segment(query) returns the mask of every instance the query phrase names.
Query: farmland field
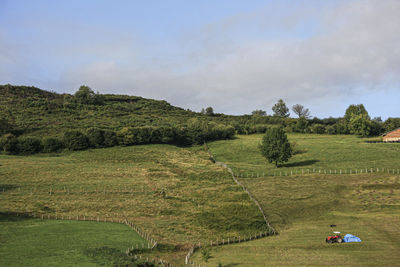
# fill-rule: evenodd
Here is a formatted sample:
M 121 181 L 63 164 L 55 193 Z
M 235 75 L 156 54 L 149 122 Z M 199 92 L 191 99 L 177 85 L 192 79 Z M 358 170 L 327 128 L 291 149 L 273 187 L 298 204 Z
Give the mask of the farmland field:
M 112 261 L 103 258 L 101 261 L 95 257 L 96 250 L 100 250 L 102 257 L 112 256 L 115 251 L 124 251 L 129 247 L 148 243 L 127 226 L 113 223 L 51 220 L 43 220 L 11 215 L 1 214 L 0 217 L 0 266 L 71 266 L 75 265 L 88 266 L 96 266 L 100 263 L 111 265 Z
M 235 172 L 244 173 L 259 172 L 272 173 L 282 171 L 315 169 L 334 170 L 348 170 L 353 169 L 353 171 L 368 168 L 393 168 L 397 171 L 400 167 L 400 144 L 366 143 L 367 138 L 360 138 L 350 135 L 327 135 L 305 134 L 288 134 L 289 141 L 296 143 L 295 149 L 298 152 L 286 163 L 285 163 L 277 170 L 273 164 L 266 164 L 266 160 L 261 155 L 257 146 L 261 141 L 262 135 L 258 134 L 256 135 L 238 135 L 235 140 L 216 141 L 209 144 L 210 149 L 218 158 L 218 160 L 227 163 Z
M 396 173 L 399 166 L 399 144 L 364 144 L 361 139 L 349 136 L 297 135 L 288 135 L 291 141 L 295 140 L 304 152 L 293 157 L 284 167 L 287 171 L 294 163 L 316 159 L 302 168 L 327 168 L 332 166 L 337 169 L 375 167 L 390 169 L 390 173 L 373 173 L 332 175 L 328 174 L 311 174 L 287 176 L 274 176 L 246 178 L 239 178 L 261 203 L 270 223 L 279 231 L 279 235 L 250 242 L 215 248 L 211 250 L 210 266 L 216 266 L 219 262 L 224 266 L 254 266 L 301 265 L 320 266 L 329 264 L 358 266 L 379 265 L 397 265 L 400 261 L 400 230 L 398 226 L 400 222 L 400 176 Z M 257 150 L 257 143 L 261 140 L 260 136 L 240 136 L 235 140 L 230 142 L 220 141 L 208 144 L 216 159 L 222 161 L 227 161 L 230 166 L 238 172 L 264 171 L 272 170 L 273 165 L 264 163 Z M 362 243 L 327 245 L 324 238 L 331 233 L 330 224 L 337 224 L 336 231 L 353 234 L 363 239 Z M 198 263 L 204 263 L 200 253 L 196 253 L 193 260 Z M 319 152 L 324 147 L 326 153 Z M 237 147 L 241 153 L 235 153 Z
M 267 230 L 262 217 L 255 205 L 223 168 L 213 164 L 202 146 L 186 148 L 164 145 L 144 145 L 142 146 L 120 147 L 54 154 L 40 154 L 32 156 L 12 156 L 0 155 L 0 212 L 14 212 L 41 215 L 82 216 L 130 220 L 159 242 L 160 248 L 152 252 L 144 251 L 142 256 L 161 257 L 178 266 L 182 264 L 189 247 L 198 242 L 205 243 L 228 237 L 248 235 Z M 241 266 L 285 265 L 301 264 L 305 265 L 344 264 L 353 259 L 353 265 L 378 264 L 394 264 L 398 262 L 400 209 L 400 178 L 396 171 L 399 165 L 400 144 L 365 144 L 364 140 L 351 136 L 305 135 L 294 134 L 288 138 L 296 142 L 298 153 L 279 170 L 289 171 L 294 170 L 328 168 L 344 169 L 379 168 L 380 172 L 336 175 L 332 174 L 295 174 L 288 176 L 243 177 L 239 178 L 261 203 L 271 224 L 278 230 L 279 235 L 244 243 L 213 248 L 208 265 Z M 233 140 L 211 142 L 208 146 L 218 161 L 226 162 L 237 173 L 275 172 L 274 164 L 267 164 L 256 149 L 262 135 L 239 136 Z M 325 238 L 330 232 L 329 224 L 338 224 L 337 230 L 359 236 L 364 241 L 358 244 L 326 245 Z M 31 222 L 36 224 L 36 219 L 18 222 L 1 222 L 22 235 Z M 196 262 L 205 264 L 200 253 L 196 253 L 192 259 Z M 79 246 L 92 247 L 95 241 L 88 239 Z M 123 251 L 126 247 L 115 244 L 116 250 Z M 44 258 L 50 257 L 53 253 L 49 250 L 49 255 L 39 254 Z M 7 242 L 16 242 L 15 238 L 9 237 Z M 28 233 L 29 238 L 33 240 L 33 232 Z M 47 222 L 56 226 L 59 221 Z
M 118 220 L 126 218 L 136 224 L 162 245 L 166 245 L 170 250 L 164 250 L 157 255 L 169 261 L 182 263 L 189 247 L 194 243 L 258 232 L 266 230 L 263 218 L 256 207 L 249 198 L 232 180 L 227 172 L 210 161 L 203 147 L 182 148 L 166 145 L 146 145 L 142 146 L 117 147 L 51 155 L 45 154 L 30 156 L 10 156 L 0 155 L 0 211 L 45 215 L 49 214 L 68 217 L 82 216 L 106 218 Z

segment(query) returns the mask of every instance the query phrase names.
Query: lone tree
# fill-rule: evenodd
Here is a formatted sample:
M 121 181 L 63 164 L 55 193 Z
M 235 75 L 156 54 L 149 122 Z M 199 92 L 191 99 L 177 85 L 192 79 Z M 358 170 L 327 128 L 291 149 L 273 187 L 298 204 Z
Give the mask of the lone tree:
M 292 106 L 292 111 L 300 118 L 302 117 L 307 119 L 310 118 L 310 113 L 309 109 L 299 104 L 296 104 Z
M 267 160 L 270 163 L 274 162 L 277 168 L 279 163 L 287 162 L 292 155 L 292 150 L 291 146 L 283 129 L 279 127 L 273 127 L 268 129 L 262 140 L 261 144 L 259 146 L 261 153 Z
M 100 95 L 97 91 L 97 95 L 90 87 L 83 85 L 75 92 L 74 96 L 78 103 L 85 104 L 89 104 L 100 105 L 104 103 L 104 99 L 102 95 Z
M 209 116 L 213 116 L 214 114 L 213 108 L 211 107 L 207 107 L 205 110 L 205 114 Z
M 289 107 L 288 109 L 285 103 L 281 98 L 272 108 L 273 112 L 274 112 L 274 116 L 282 117 L 283 118 L 289 117 Z

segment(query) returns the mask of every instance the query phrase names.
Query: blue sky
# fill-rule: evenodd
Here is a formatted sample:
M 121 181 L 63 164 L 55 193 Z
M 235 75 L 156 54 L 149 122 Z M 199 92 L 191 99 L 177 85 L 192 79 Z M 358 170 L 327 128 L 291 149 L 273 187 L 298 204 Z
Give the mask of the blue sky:
M 80 85 L 85 84 L 102 93 L 127 94 L 166 100 L 175 105 L 198 111 L 203 107 L 212 106 L 216 112 L 232 114 L 247 114 L 256 109 L 262 109 L 271 114 L 271 107 L 281 97 L 290 106 L 299 103 L 310 109 L 312 114 L 319 117 L 342 116 L 348 105 L 363 103 L 372 117 L 400 117 L 398 102 L 400 95 L 400 37 L 398 30 L 400 23 L 400 1 L 395 0 L 299 1 L 99 1 L 42 1 L 0 0 L 0 84 L 6 83 L 36 86 L 43 89 L 71 93 L 75 92 Z

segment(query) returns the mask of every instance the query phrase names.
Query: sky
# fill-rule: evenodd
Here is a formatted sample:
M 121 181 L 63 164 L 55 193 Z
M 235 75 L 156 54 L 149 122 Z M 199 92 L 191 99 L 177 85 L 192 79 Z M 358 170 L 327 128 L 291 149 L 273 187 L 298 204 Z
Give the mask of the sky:
M 44 1 L 0 0 L 0 84 L 30 85 L 60 93 L 73 93 L 83 84 L 101 93 L 125 94 L 165 100 L 176 106 L 197 111 L 210 105 L 216 113 L 235 114 L 250 114 L 253 110 L 261 109 L 272 115 L 271 107 L 281 98 L 289 107 L 299 103 L 310 109 L 311 115 L 322 118 L 343 116 L 346 109 L 350 104 L 364 104 L 371 117 L 400 117 L 400 0 L 326 0 L 322 1 L 286 0 L 209 0 L 195 1 L 179 0 L 115 1 L 95 0 Z

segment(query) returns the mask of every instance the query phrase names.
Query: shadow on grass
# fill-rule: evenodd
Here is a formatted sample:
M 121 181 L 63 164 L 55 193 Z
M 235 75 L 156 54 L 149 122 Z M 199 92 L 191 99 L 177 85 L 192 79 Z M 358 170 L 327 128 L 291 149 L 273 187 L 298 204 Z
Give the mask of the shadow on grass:
M 15 221 L 20 221 L 24 220 L 33 219 L 33 217 L 27 213 L 6 212 L 5 212 L 0 212 L 0 222 Z
M 298 167 L 311 165 L 316 163 L 320 161 L 318 160 L 307 160 L 303 161 L 290 163 L 282 164 L 281 163 L 280 167 Z
M 18 187 L 16 185 L 6 184 L 0 184 L 0 193 L 7 191 L 12 190 Z

